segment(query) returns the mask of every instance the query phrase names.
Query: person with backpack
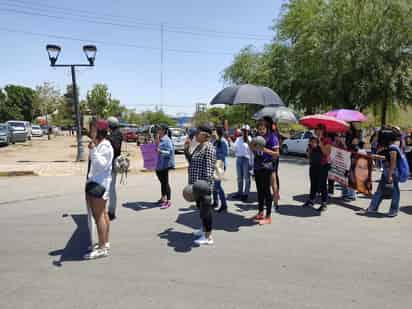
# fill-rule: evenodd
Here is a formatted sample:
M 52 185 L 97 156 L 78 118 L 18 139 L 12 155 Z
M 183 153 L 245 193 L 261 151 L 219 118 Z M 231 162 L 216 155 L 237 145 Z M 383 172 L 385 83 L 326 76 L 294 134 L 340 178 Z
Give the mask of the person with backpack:
M 388 189 L 392 190 L 391 201 L 391 205 L 388 214 L 389 217 L 396 217 L 399 211 L 400 193 L 399 183 L 408 181 L 409 174 L 409 166 L 407 161 L 396 142 L 399 141 L 400 133 L 396 128 L 385 127 L 380 132 L 378 154 L 384 157 L 383 168 L 384 169 L 377 189 L 367 210 L 366 213 L 376 213 Z
M 158 149 L 158 158 L 156 170 L 156 174 L 161 184 L 161 198 L 158 203 L 162 203 L 160 209 L 166 209 L 172 207 L 171 200 L 171 190 L 169 182 L 169 170 L 175 168 L 175 152 L 173 144 L 171 140 L 171 133 L 169 128 L 167 124 L 161 124 L 159 127 L 157 139 Z
M 115 166 L 115 162 L 117 158 L 121 156 L 121 151 L 123 138 L 120 129 L 120 125 L 119 120 L 115 117 L 109 117 L 108 120 L 109 129 L 110 133 L 108 137 L 113 149 L 114 153 L 112 165 L 112 179 L 109 191 L 109 197 L 108 216 L 111 221 L 116 218 L 117 197 L 116 186 L 117 176 L 117 172 Z

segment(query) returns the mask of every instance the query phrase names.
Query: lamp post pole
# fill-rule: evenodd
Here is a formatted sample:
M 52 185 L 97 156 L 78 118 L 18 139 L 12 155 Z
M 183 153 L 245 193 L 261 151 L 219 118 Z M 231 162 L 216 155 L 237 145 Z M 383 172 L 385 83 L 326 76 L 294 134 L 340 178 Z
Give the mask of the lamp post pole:
M 61 50 L 60 46 L 56 45 L 47 45 L 46 49 L 49 55 L 50 63 L 52 67 L 70 67 L 71 71 L 72 81 L 72 90 L 74 109 L 76 121 L 77 154 L 76 161 L 85 161 L 85 156 L 84 149 L 82 141 L 82 136 L 81 117 L 79 99 L 77 84 L 76 79 L 76 73 L 75 71 L 76 67 L 93 67 L 96 53 L 98 49 L 93 45 L 87 45 L 83 46 L 83 50 L 86 55 L 89 64 L 56 64 L 59 55 Z
M 73 100 L 76 119 L 76 127 L 77 149 L 77 154 L 76 161 L 83 161 L 85 160 L 83 143 L 82 142 L 82 137 L 81 118 L 79 102 L 76 79 L 75 69 L 75 65 L 71 65 L 72 84 Z

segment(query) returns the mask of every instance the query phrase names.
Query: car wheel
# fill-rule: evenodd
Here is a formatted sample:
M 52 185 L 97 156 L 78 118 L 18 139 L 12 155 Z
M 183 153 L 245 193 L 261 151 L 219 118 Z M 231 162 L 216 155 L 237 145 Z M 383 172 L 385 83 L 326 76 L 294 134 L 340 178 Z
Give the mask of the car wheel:
M 283 145 L 281 149 L 282 149 L 282 154 L 286 154 L 285 155 L 289 154 L 288 146 L 287 145 Z

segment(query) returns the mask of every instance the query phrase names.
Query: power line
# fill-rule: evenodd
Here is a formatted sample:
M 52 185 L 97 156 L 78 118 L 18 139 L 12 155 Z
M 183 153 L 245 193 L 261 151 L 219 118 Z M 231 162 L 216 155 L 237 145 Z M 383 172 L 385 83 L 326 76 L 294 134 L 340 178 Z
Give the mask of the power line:
M 50 34 L 20 30 L 2 27 L 0 27 L 0 31 L 12 33 L 16 33 L 33 36 L 37 36 L 50 38 L 64 40 L 76 41 L 86 43 L 92 43 L 106 45 L 126 47 L 128 48 L 143 49 L 160 51 L 162 49 L 158 47 L 139 45 L 127 43 L 115 42 L 111 42 L 102 40 L 90 39 L 79 38 L 68 36 Z M 220 55 L 233 55 L 233 53 L 217 51 L 213 51 L 195 50 L 182 49 L 164 48 L 164 52 L 182 53 L 189 54 L 197 54 Z
M 32 6 L 23 1 L 15 1 L 12 3 L 5 3 L 1 3 L 1 5 L 9 7 L 1 10 L 15 13 L 34 16 L 40 16 L 49 18 L 74 20 L 84 22 L 102 24 L 127 28 L 142 28 L 150 30 L 158 30 L 160 25 L 158 22 L 158 24 L 143 22 L 136 22 L 136 19 L 131 17 L 111 15 L 96 16 L 94 12 L 82 10 L 77 10 L 47 5 L 37 4 L 38 6 L 42 6 L 46 8 L 40 8 Z M 217 37 L 217 38 L 236 39 L 263 40 L 266 41 L 272 39 L 272 37 L 253 34 L 230 32 L 226 32 L 208 29 L 204 29 L 196 27 L 178 26 L 174 26 L 169 24 L 165 24 L 165 32 L 196 36 Z M 65 13 L 60 13 L 52 12 L 52 14 L 64 14 L 64 16 L 58 16 L 44 13 L 44 10 L 49 10 L 51 9 L 63 11 Z M 108 18 L 113 20 L 114 19 L 133 20 L 133 23 L 121 23 L 114 21 L 107 21 Z M 77 12 L 75 14 L 71 13 L 67 11 Z M 104 22 L 100 19 L 104 16 Z M 41 11 L 39 12 L 34 12 L 32 10 Z M 28 8 L 32 11 L 27 11 Z M 191 28 L 194 30 L 187 30 Z M 25 11 L 20 9 L 26 9 Z M 95 20 L 90 20 L 91 18 Z

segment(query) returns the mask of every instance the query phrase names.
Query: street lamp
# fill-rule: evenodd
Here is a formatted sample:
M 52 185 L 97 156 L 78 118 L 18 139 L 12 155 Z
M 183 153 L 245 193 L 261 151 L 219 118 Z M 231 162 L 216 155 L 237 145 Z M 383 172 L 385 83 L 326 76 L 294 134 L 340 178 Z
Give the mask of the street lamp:
M 77 90 L 75 70 L 76 67 L 93 67 L 94 65 L 97 50 L 96 46 L 92 45 L 84 45 L 83 50 L 89 63 L 87 64 L 56 64 L 61 51 L 61 47 L 57 45 L 48 44 L 46 47 L 50 62 L 51 67 L 71 67 L 72 83 L 72 88 L 74 101 L 74 105 L 76 117 L 76 124 L 77 146 L 77 156 L 76 161 L 84 161 L 85 159 L 83 146 L 82 141 L 82 132 L 80 114 L 79 100 Z

